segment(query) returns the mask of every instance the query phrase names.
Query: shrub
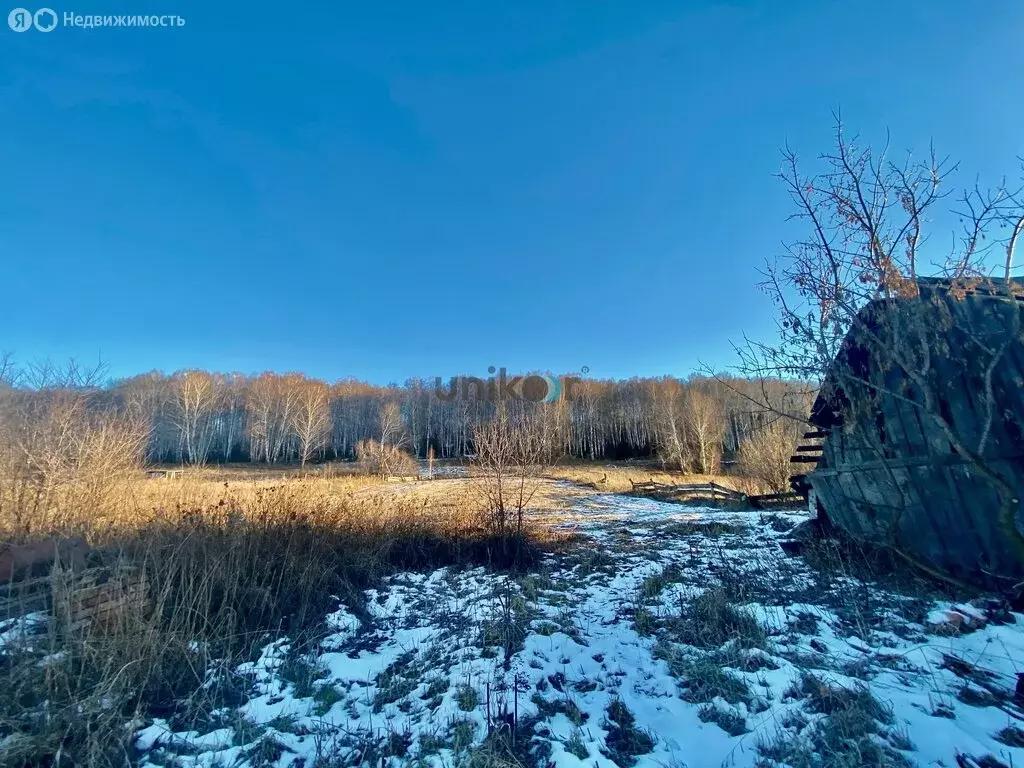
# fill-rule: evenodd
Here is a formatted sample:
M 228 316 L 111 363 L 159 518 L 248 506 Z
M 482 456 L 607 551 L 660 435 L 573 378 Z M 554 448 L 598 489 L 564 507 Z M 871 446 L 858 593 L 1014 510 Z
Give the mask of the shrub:
M 357 443 L 355 447 L 356 457 L 365 473 L 379 476 L 383 478 L 398 476 L 417 476 L 419 471 L 419 464 L 413 456 L 399 447 L 384 445 L 373 439 L 365 439 Z
M 742 474 L 765 483 L 774 493 L 782 493 L 789 490 L 789 479 L 792 469 L 790 460 L 801 434 L 801 426 L 791 419 L 779 418 L 771 423 L 760 428 L 740 444 L 737 455 L 737 467 Z
M 631 766 L 635 764 L 637 756 L 651 752 L 654 746 L 654 740 L 649 733 L 636 727 L 634 716 L 621 700 L 617 698 L 611 701 L 606 712 L 606 719 L 603 725 L 607 731 L 606 744 L 603 754 L 619 766 Z

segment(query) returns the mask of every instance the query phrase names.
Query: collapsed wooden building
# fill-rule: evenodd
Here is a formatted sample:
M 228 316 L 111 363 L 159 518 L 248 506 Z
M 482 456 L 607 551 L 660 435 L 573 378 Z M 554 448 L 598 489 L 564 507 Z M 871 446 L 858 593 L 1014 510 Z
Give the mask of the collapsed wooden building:
M 813 428 L 792 461 L 811 470 L 793 478 L 794 488 L 806 494 L 821 518 L 861 541 L 893 549 L 928 571 L 991 589 L 1012 590 L 1024 582 L 1024 377 L 1024 293 L 1000 280 L 958 281 L 918 279 L 898 298 L 876 300 L 863 308 L 843 341 L 809 416 Z

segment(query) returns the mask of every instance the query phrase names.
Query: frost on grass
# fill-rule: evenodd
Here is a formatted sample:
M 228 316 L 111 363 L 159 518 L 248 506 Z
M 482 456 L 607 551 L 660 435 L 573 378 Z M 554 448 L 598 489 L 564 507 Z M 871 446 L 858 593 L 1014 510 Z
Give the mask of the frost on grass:
M 253 661 L 232 669 L 210 667 L 207 683 L 234 691 L 190 725 L 156 719 L 138 730 L 136 746 L 150 765 L 400 766 L 517 765 L 678 767 L 958 765 L 957 756 L 991 765 L 1024 765 L 1024 728 L 1011 696 L 1024 656 L 1021 616 L 980 606 L 942 601 L 874 579 L 845 555 L 826 546 L 804 558 L 786 557 L 778 543 L 803 517 L 691 508 L 644 499 L 598 494 L 576 499 L 564 523 L 582 537 L 578 548 L 549 558 L 535 573 L 513 575 L 456 569 L 398 575 L 367 595 L 358 618 L 342 606 L 327 619 L 328 633 L 314 647 L 293 648 L 287 638 L 270 638 Z M 935 619 L 953 611 L 982 627 L 968 633 L 936 631 Z

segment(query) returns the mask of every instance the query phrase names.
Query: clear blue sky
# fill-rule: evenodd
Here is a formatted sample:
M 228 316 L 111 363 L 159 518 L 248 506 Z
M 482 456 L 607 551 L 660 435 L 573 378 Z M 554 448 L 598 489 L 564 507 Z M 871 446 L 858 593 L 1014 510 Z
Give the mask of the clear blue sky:
M 417 375 L 484 374 L 488 365 L 612 376 L 685 374 L 702 361 L 729 364 L 729 340 L 770 330 L 771 305 L 756 289 L 757 269 L 788 234 L 788 200 L 774 174 L 785 141 L 809 158 L 829 145 L 832 108 L 868 137 L 891 135 L 899 149 L 935 144 L 985 181 L 1013 172 L 1024 147 L 1024 4 L 1016 0 L 671 3 L 572 1 L 249 4 L 147 0 L 142 4 L 93 3 L 54 8 L 81 14 L 149 13 L 182 15 L 187 25 L 169 29 L 57 29 L 52 33 L 0 31 L 0 346 L 23 358 L 103 357 L 117 376 L 150 369 L 299 370 L 330 379 L 351 375 L 382 383 Z

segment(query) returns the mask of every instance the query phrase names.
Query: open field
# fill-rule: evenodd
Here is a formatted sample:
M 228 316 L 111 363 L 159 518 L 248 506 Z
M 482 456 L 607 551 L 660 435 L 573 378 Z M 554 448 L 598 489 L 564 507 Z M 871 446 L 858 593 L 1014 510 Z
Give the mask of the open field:
M 392 483 L 344 473 L 260 473 L 232 468 L 190 471 L 175 479 L 127 479 L 109 494 L 106 507 L 62 522 L 94 542 L 93 561 L 128 560 L 148 573 L 151 600 L 123 614 L 115 626 L 74 636 L 56 619 L 39 612 L 0 623 L 0 686 L 16 693 L 0 703 L 0 764 L 201 766 L 520 766 L 850 766 L 957 765 L 957 754 L 1012 767 L 1024 760 L 1024 717 L 1012 692 L 1024 663 L 1024 618 L 969 595 L 951 595 L 865 554 L 822 543 L 793 558 L 779 547 L 806 513 L 769 514 L 658 502 L 605 491 L 600 482 L 624 491 L 623 478 L 649 479 L 632 466 L 556 469 L 532 497 L 523 541 L 498 540 L 480 525 L 478 489 L 466 478 Z M 954 603 L 969 620 L 956 629 L 946 620 Z

